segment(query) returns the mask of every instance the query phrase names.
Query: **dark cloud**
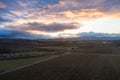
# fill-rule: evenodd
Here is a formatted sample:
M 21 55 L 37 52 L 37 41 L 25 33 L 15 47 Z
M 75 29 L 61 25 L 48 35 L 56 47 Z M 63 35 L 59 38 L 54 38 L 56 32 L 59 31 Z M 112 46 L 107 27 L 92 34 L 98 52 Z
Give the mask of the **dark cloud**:
M 9 30 L 5 29 L 1 29 L 0 32 L 0 37 L 16 37 L 21 36 L 25 35 L 24 36 L 29 34 L 21 31 Z
M 80 26 L 77 26 L 77 23 L 54 23 L 48 24 L 33 22 L 35 23 L 30 23 L 21 25 L 13 26 L 11 25 L 6 27 L 12 28 L 10 29 L 21 30 L 35 30 L 47 32 L 57 32 L 67 30 L 71 30 L 80 28 Z
M 106 12 L 112 12 L 112 13 L 116 12 L 120 12 L 120 0 L 104 0 L 104 2 L 102 2 L 99 6 L 101 11 Z
M 0 32 L 0 38 L 18 38 L 31 39 L 42 39 L 45 38 L 43 39 L 47 38 L 51 38 L 47 35 L 38 35 L 32 34 L 22 31 L 13 30 L 1 29 Z
M 1 17 L 0 17 L 0 23 L 6 22 L 10 22 L 13 21 L 9 19 L 5 19 Z
M 50 9 L 49 7 L 47 13 L 61 12 L 66 11 L 79 11 L 83 9 L 97 9 L 98 11 L 105 12 L 111 12 L 111 13 L 115 12 L 119 12 L 120 10 L 120 0 L 61 0 L 61 2 L 60 3 L 55 5 L 51 5 Z
M 49 24 L 37 23 L 30 23 L 26 25 L 29 25 L 28 29 L 31 30 L 38 30 L 48 32 L 56 32 L 66 30 L 70 30 L 79 28 L 80 27 L 76 26 L 72 23 L 53 23 Z
M 106 12 L 113 12 L 120 11 L 120 0 L 74 0 L 80 3 L 81 5 L 82 6 L 78 6 L 82 9 L 86 9 L 95 8 L 99 10 L 99 11 Z

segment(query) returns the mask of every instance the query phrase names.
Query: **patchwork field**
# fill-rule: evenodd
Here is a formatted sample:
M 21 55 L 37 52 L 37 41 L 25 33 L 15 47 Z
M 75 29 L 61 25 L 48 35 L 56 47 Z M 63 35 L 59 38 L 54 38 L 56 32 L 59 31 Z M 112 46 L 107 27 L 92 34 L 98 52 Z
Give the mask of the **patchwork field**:
M 0 80 L 120 80 L 120 41 L 118 40 L 113 41 L 109 40 L 90 40 L 84 41 L 86 40 L 81 41 L 63 40 L 57 41 L 48 40 L 44 41 L 44 40 L 39 41 L 35 40 L 4 40 L 4 39 L 0 41 L 0 72 L 3 72 L 8 70 L 15 69 L 21 67 L 23 67 L 19 69 L 2 74 L 0 73 Z M 52 57 L 56 58 L 46 61 L 42 62 L 41 62 L 42 60 L 48 59 Z M 29 66 L 25 67 L 23 66 L 30 65 L 28 64 L 33 64 Z M 33 63 L 40 62 L 40 63 L 35 64 Z M 55 56 L 60 56 L 58 57 Z
M 59 56 L 57 55 L 47 55 L 43 56 L 36 57 L 28 58 L 21 58 L 17 59 L 5 60 L 1 60 L 0 63 L 0 73 L 8 71 L 13 69 L 22 67 L 28 65 L 40 62 L 46 60 Z
M 120 56 L 116 55 L 102 54 L 98 55 L 92 54 L 68 54 L 48 61 L 33 65 L 29 67 L 28 67 L 18 70 L 2 75 L 0 75 L 0 79 L 3 80 L 120 80 Z

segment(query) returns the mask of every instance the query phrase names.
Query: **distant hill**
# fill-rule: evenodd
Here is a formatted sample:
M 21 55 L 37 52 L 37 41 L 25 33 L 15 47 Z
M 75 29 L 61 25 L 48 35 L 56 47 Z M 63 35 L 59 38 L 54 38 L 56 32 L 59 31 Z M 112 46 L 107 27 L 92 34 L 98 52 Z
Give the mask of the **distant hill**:
M 85 32 L 77 34 L 81 37 L 120 37 L 120 33 L 116 34 L 118 33 L 110 33 L 112 34 L 106 33 L 101 33 L 89 32 Z
M 120 33 L 116 34 L 118 33 L 108 34 L 110 33 L 102 33 L 88 32 L 81 32 L 83 33 L 75 34 L 79 37 L 71 38 L 73 37 L 69 38 L 61 38 L 63 37 L 59 38 L 49 38 L 51 37 L 47 38 L 40 38 L 42 37 L 38 38 L 40 37 L 36 38 L 32 38 L 34 37 L 28 38 L 29 37 L 24 38 L 20 37 L 22 38 L 4 38 L 0 37 L 0 40 L 4 41 L 5 40 L 12 41 L 15 42 L 13 40 L 17 41 L 15 40 L 19 41 L 24 40 L 27 40 L 29 42 L 28 40 L 33 41 L 33 40 L 44 41 L 64 41 L 68 40 L 71 41 L 69 40 L 74 41 L 72 40 L 76 41 L 77 39 L 77 41 L 82 40 L 120 40 Z
M 75 38 L 74 37 L 73 39 L 72 34 L 67 34 L 71 37 L 67 38 L 64 38 L 60 36 L 59 36 L 55 38 L 53 38 L 49 36 L 35 35 L 30 35 L 15 37 L 11 37 L 0 35 L 0 39 L 21 39 L 36 40 L 41 40 L 42 41 L 47 40 L 45 41 L 49 40 L 47 41 L 51 40 L 55 41 L 53 40 L 73 40 L 71 39 L 78 40 L 100 40 L 98 39 L 102 40 L 100 39 L 111 40 L 120 40 L 120 33 L 113 33 L 111 34 L 107 33 L 103 33 L 89 32 L 81 32 L 83 33 L 74 34 L 79 37 Z M 62 34 L 63 36 L 65 35 L 63 34 Z

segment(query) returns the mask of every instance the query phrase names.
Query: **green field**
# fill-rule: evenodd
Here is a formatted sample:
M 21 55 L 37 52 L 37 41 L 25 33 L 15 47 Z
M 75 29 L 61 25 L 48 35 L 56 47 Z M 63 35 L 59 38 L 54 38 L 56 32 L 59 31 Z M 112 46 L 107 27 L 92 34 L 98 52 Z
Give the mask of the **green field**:
M 37 62 L 38 62 L 48 59 L 53 58 L 59 56 L 57 55 L 47 55 L 45 56 L 36 57 L 30 58 L 26 58 L 16 59 L 8 60 L 4 60 L 0 61 L 0 72 L 2 72 L 6 71 L 20 67 L 30 64 Z

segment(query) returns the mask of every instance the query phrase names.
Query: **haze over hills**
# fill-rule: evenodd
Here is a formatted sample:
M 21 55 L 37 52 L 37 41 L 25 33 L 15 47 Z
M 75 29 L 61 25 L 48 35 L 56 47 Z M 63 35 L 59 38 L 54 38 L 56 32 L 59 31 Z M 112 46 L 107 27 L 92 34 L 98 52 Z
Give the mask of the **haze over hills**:
M 71 38 L 72 40 L 120 40 L 120 34 L 118 33 L 117 35 L 116 33 L 112 33 L 111 35 L 110 33 L 95 33 L 95 32 L 82 32 L 82 33 L 77 34 L 78 37 L 75 38 Z M 70 38 L 69 38 L 70 39 Z
M 108 33 L 101 33 L 89 32 L 84 32 L 79 34 L 80 36 L 81 37 L 120 37 L 120 33 L 110 33 L 112 34 Z
M 84 32 L 74 35 L 77 37 L 73 37 L 71 36 L 73 35 L 69 34 L 68 33 L 69 37 L 63 37 L 59 36 L 56 38 L 52 38 L 48 36 L 34 35 L 29 35 L 31 34 L 25 35 L 17 36 L 17 34 L 14 34 L 16 36 L 11 37 L 13 34 L 10 34 L 6 36 L 6 34 L 1 34 L 0 32 L 0 38 L 11 39 L 26 39 L 37 40 L 42 39 L 40 40 L 45 39 L 49 39 L 47 40 L 51 39 L 55 39 L 62 40 L 60 39 L 73 40 L 120 40 L 120 33 L 111 33 L 113 34 L 107 33 L 102 33 L 88 32 Z

